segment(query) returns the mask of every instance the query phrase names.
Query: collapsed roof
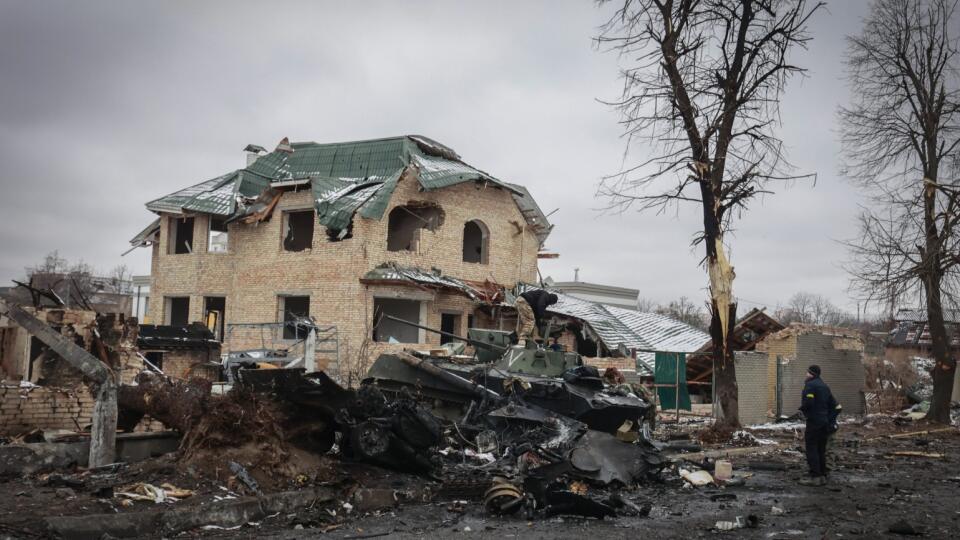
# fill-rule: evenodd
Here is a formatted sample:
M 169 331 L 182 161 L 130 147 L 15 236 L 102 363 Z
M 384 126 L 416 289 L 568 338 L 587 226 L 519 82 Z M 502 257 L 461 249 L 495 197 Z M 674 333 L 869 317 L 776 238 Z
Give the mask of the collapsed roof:
M 503 299 L 503 286 L 489 281 L 481 282 L 463 280 L 443 274 L 440 270 L 435 268 L 429 271 L 413 267 L 405 267 L 392 263 L 384 263 L 368 272 L 359 280 L 364 284 L 411 285 L 422 289 L 439 290 L 459 293 L 475 301 L 490 304 L 496 303 Z
M 709 335 L 704 332 L 685 323 L 660 314 L 643 312 L 596 303 L 551 290 L 558 298 L 557 304 L 547 307 L 548 312 L 580 320 L 584 323 L 584 329 L 595 340 L 612 353 L 622 348 L 637 350 L 638 371 L 652 376 L 654 365 L 654 352 L 679 352 L 688 353 L 696 351 L 709 340 Z
M 147 209 L 157 213 L 203 213 L 235 219 L 249 211 L 257 197 L 272 188 L 296 185 L 311 186 L 319 223 L 335 231 L 346 230 L 356 212 L 366 219 L 381 219 L 399 180 L 406 173 L 415 177 L 423 191 L 431 191 L 467 182 L 474 182 L 502 189 L 509 192 L 528 225 L 543 245 L 552 227 L 539 207 L 525 187 L 502 181 L 465 163 L 455 151 L 426 137 L 410 135 L 399 137 L 343 143 L 320 144 L 312 142 L 287 143 L 285 138 L 276 150 L 261 156 L 248 166 L 186 188 L 146 203 Z M 151 225 L 130 242 L 136 246 L 149 244 L 154 238 L 155 225 Z

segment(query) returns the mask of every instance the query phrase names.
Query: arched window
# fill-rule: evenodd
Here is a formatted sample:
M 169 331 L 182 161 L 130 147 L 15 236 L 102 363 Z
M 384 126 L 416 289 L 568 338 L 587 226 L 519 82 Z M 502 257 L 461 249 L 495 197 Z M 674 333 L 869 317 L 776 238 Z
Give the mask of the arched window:
M 473 263 L 488 264 L 489 236 L 488 228 L 480 220 L 474 220 L 465 222 L 463 236 L 463 261 Z

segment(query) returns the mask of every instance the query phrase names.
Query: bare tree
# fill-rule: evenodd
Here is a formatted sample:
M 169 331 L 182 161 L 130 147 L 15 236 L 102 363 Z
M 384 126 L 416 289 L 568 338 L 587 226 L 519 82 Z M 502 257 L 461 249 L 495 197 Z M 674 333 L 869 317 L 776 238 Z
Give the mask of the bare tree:
M 685 296 L 681 296 L 679 300 L 669 302 L 668 304 L 658 306 L 655 310 L 656 313 L 667 316 L 704 331 L 708 330 L 708 320 L 705 316 L 704 310 Z
M 932 343 L 934 391 L 927 419 L 949 424 L 949 408 L 956 363 L 950 352 L 943 311 L 955 298 L 960 248 L 960 230 L 956 227 L 960 214 L 960 92 L 957 49 L 958 14 L 956 0 L 875 0 L 861 34 L 849 38 L 847 61 L 854 103 L 840 111 L 845 159 L 845 173 L 872 196 L 874 209 L 865 209 L 860 217 L 860 238 L 849 242 L 853 262 L 848 266 L 854 289 L 867 299 L 893 304 L 899 299 L 922 296 Z
M 121 294 L 132 292 L 132 273 L 126 265 L 121 264 L 116 266 L 112 269 L 105 285 L 106 291 Z
M 805 292 L 798 292 L 791 297 L 785 306 L 779 308 L 774 315 L 783 324 L 797 323 L 832 326 L 857 326 L 857 320 L 855 316 L 844 311 L 832 303 L 829 299 L 822 295 Z
M 635 64 L 621 71 L 624 84 L 621 99 L 612 104 L 620 111 L 629 149 L 634 140 L 646 141 L 654 150 L 654 155 L 602 181 L 598 194 L 609 198 L 612 208 L 665 211 L 670 205 L 689 202 L 701 207 L 704 228 L 695 236 L 694 244 L 703 243 L 710 286 L 711 325 L 716 392 L 720 406 L 718 425 L 738 425 L 737 389 L 730 336 L 737 316 L 733 296 L 734 273 L 723 244 L 733 216 L 745 210 L 756 195 L 769 192 L 773 183 L 793 179 L 774 129 L 778 116 L 779 100 L 789 76 L 804 70 L 788 61 L 789 51 L 808 42 L 807 21 L 823 4 L 797 0 L 622 0 L 617 11 L 601 29 L 598 45 L 615 50 Z
M 54 250 L 46 255 L 41 263 L 37 265 L 28 267 L 24 269 L 26 275 L 27 281 L 35 274 L 65 274 L 69 268 L 69 263 L 66 258 L 60 257 L 58 250 Z
M 659 306 L 657 302 L 651 299 L 643 297 L 639 297 L 637 303 L 637 307 L 638 311 L 644 313 L 648 313 L 655 312 Z

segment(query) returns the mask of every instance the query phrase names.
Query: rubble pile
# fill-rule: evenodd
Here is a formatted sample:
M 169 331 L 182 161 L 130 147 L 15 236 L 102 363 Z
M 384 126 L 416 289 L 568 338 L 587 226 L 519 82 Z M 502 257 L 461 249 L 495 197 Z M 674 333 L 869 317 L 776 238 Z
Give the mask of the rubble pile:
M 179 465 L 213 478 L 231 472 L 254 492 L 262 486 L 275 489 L 311 478 L 314 482 L 332 479 L 332 475 L 317 475 L 317 469 L 335 469 L 335 462 L 364 463 L 430 479 L 433 500 L 470 500 L 496 515 L 522 513 L 527 516 L 579 515 L 600 519 L 620 513 L 639 514 L 644 508 L 622 493 L 658 476 L 666 463 L 657 444 L 648 440 L 639 429 L 654 407 L 622 385 L 606 384 L 595 368 L 580 365 L 577 358 L 532 347 L 513 346 L 490 362 L 462 358 L 452 364 L 448 355 L 416 351 L 381 356 L 360 389 L 343 388 L 323 372 L 306 373 L 303 368 L 260 369 L 255 365 L 238 367 L 234 386 L 226 395 L 210 395 L 208 383 L 175 381 L 150 373 L 138 378 L 138 386 L 121 391 L 124 414 L 148 414 L 183 433 Z

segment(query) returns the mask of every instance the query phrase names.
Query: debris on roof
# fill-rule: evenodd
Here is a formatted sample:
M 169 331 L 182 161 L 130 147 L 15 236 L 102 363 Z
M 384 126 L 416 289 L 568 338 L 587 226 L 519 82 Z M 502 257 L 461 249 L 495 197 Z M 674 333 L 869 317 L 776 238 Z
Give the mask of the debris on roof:
M 781 339 L 796 336 L 811 334 L 821 334 L 835 337 L 861 339 L 861 333 L 855 329 L 823 325 L 819 325 L 799 323 L 791 323 L 788 327 L 768 335 L 763 341 Z M 760 345 L 757 350 L 763 349 L 762 343 Z
M 783 324 L 766 313 L 763 309 L 753 308 L 737 321 L 732 331 L 731 345 L 733 351 L 753 351 L 762 340 L 768 336 L 785 328 Z M 711 338 L 696 351 L 696 354 L 687 358 L 687 380 L 691 382 L 702 382 L 707 380 L 712 376 L 713 365 L 712 350 L 714 345 Z
M 473 300 L 488 303 L 498 303 L 503 297 L 502 286 L 488 281 L 483 283 L 467 281 L 444 275 L 438 268 L 427 271 L 417 268 L 400 266 L 395 263 L 385 263 L 364 274 L 360 281 L 366 284 L 411 284 L 422 288 L 451 290 L 462 294 Z

